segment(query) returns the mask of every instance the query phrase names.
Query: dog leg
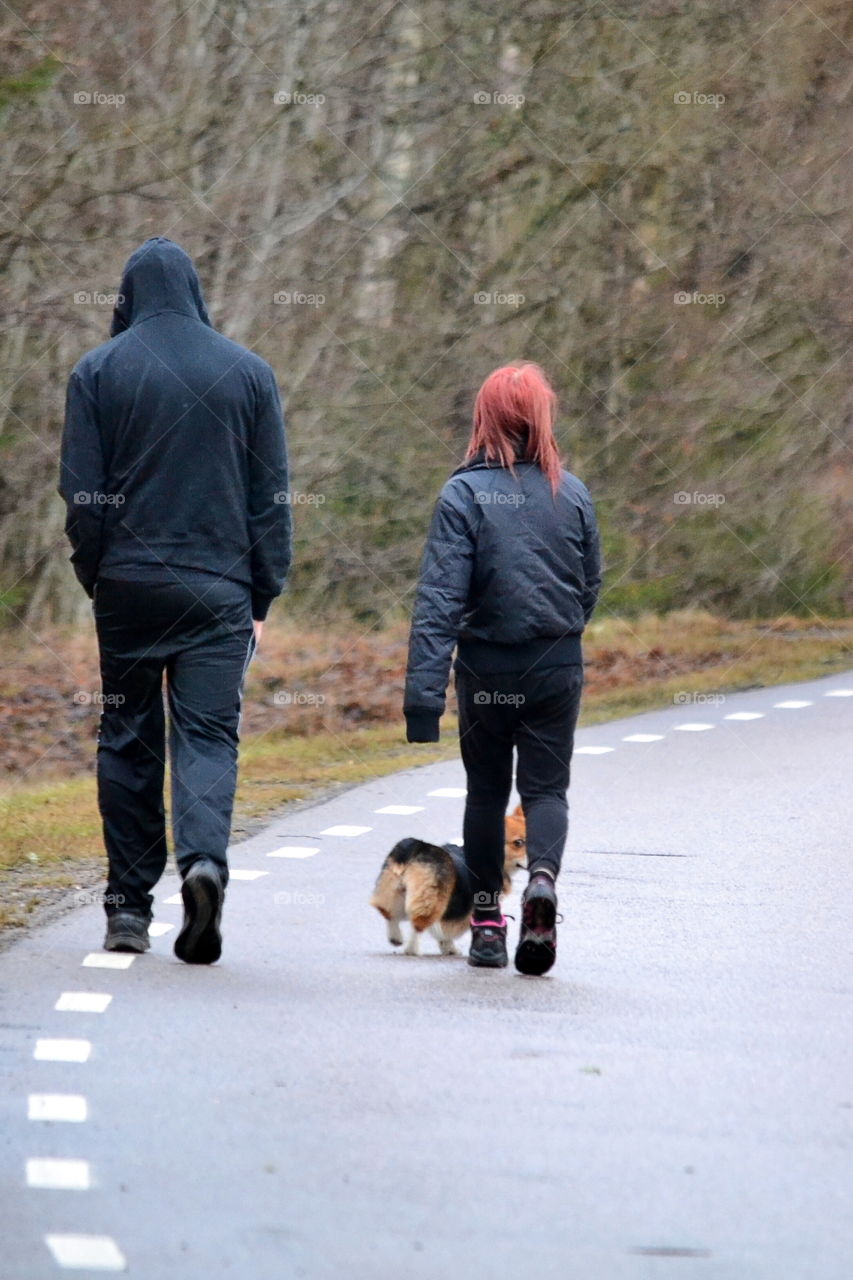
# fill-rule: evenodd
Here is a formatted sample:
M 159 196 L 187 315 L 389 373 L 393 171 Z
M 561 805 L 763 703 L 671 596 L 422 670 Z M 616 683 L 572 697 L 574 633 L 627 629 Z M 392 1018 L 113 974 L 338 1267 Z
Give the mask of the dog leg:
M 387 931 L 388 941 L 394 946 L 401 946 L 403 943 L 403 937 L 401 932 L 399 919 L 395 918 L 388 918 L 387 923 Z
M 412 956 L 420 956 L 420 932 L 413 928 L 412 928 L 409 940 L 404 949 L 404 954 Z
M 446 956 L 458 956 L 460 953 L 454 944 L 452 937 L 446 935 L 441 922 L 438 922 L 430 927 L 430 931 L 438 942 L 441 955 Z

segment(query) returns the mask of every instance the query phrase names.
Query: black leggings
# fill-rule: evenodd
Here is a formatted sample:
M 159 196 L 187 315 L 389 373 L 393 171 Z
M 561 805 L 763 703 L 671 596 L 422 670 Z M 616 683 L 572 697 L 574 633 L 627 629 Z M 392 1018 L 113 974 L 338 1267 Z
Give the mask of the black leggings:
M 463 832 L 465 855 L 475 893 L 475 914 L 484 920 L 498 912 L 504 859 L 504 820 L 512 786 L 513 748 L 517 750 L 517 785 L 526 821 L 528 868 L 548 868 L 557 876 L 568 831 L 568 791 L 574 734 L 583 687 L 583 666 L 575 665 L 481 676 L 457 668 L 456 679 L 461 753 L 468 780 Z

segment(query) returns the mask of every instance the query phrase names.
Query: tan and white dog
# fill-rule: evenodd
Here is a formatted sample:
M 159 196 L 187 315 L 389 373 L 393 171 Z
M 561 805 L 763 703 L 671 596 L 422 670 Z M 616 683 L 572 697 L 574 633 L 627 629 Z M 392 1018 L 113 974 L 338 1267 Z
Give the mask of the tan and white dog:
M 388 940 L 394 947 L 404 944 L 400 925 L 407 919 L 413 927 L 404 954 L 419 955 L 421 934 L 428 928 L 437 940 L 442 955 L 459 955 L 454 941 L 470 927 L 474 896 L 461 849 L 454 845 L 436 846 L 415 838 L 407 838 L 398 842 L 387 856 L 380 871 L 370 902 L 387 921 Z M 503 875 L 503 896 L 511 891 L 513 873 L 526 862 L 526 828 L 520 804 L 505 820 L 505 857 Z

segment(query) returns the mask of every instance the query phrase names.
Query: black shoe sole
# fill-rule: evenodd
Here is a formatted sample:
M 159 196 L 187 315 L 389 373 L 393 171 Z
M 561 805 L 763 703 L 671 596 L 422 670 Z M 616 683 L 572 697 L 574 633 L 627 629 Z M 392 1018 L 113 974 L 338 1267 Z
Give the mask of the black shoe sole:
M 106 938 L 103 945 L 104 950 L 110 952 L 118 952 L 142 954 L 150 949 L 150 942 L 147 937 L 143 940 L 133 934 L 118 934 Z
M 507 966 L 508 962 L 508 958 L 505 954 L 502 958 L 488 959 L 483 959 L 475 957 L 469 954 L 468 959 L 468 963 L 471 967 L 492 968 L 503 968 Z
M 224 894 L 216 873 L 194 872 L 191 868 L 182 884 L 181 892 L 185 911 L 184 924 L 174 944 L 174 954 L 186 964 L 212 964 L 220 959 L 222 943 L 218 920 Z
M 521 935 L 515 954 L 515 967 L 520 973 L 530 976 L 542 976 L 552 968 L 556 959 L 556 926 L 557 902 L 548 895 L 533 896 L 523 907 Z

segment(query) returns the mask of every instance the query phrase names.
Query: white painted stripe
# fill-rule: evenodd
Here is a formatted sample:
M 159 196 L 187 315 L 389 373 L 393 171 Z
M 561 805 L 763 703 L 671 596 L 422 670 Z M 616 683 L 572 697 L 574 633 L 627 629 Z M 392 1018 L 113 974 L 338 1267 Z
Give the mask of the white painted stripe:
M 824 696 L 829 697 L 835 697 L 842 698 L 853 697 L 853 689 L 837 689 L 825 693 Z
M 675 731 L 692 732 L 700 732 L 713 729 L 714 725 L 702 722 L 689 722 L 674 726 Z
M 90 1041 L 83 1039 L 37 1039 L 33 1059 L 42 1061 L 85 1062 L 89 1059 L 92 1046 Z
M 44 1189 L 87 1190 L 92 1185 L 89 1161 L 66 1158 L 31 1158 L 26 1161 L 26 1183 L 28 1187 Z
M 269 874 L 269 872 L 262 870 L 236 869 L 232 869 L 229 873 L 230 880 L 253 881 Z
M 183 905 L 183 901 L 181 893 L 179 892 L 162 900 L 164 905 Z
M 370 827 L 353 825 L 342 824 L 335 825 L 324 830 L 319 834 L 326 836 L 355 837 L 366 833 L 373 829 Z
M 80 992 L 63 992 L 54 1007 L 57 1011 L 103 1013 L 112 1001 L 112 995 L 104 993 Z
M 67 1269 L 113 1271 L 123 1271 L 127 1269 L 127 1261 L 113 1239 L 107 1236 L 75 1234 L 47 1234 L 44 1239 L 58 1265 Z
M 313 856 L 319 852 L 319 847 L 300 846 L 292 845 L 286 845 L 268 853 L 266 856 L 274 858 L 291 858 L 298 859 L 307 858 Z
M 88 1115 L 88 1106 L 85 1097 L 78 1095 L 56 1094 L 31 1094 L 28 1098 L 28 1119 L 36 1121 L 55 1121 L 82 1122 L 86 1120 Z
M 149 935 L 152 937 L 160 937 L 173 930 L 175 925 L 171 923 L 162 923 L 158 922 L 149 924 Z
M 399 805 L 392 804 L 373 810 L 377 814 L 408 816 L 423 811 L 423 806 Z
M 637 743 L 647 743 L 662 740 L 665 735 L 646 733 L 636 733 L 624 737 L 621 741 Z
M 749 711 L 741 711 L 727 714 L 724 718 L 731 721 L 749 721 L 764 717 L 764 713 Z
M 446 798 L 464 798 L 467 794 L 465 788 L 447 787 L 443 787 L 428 792 L 427 795 L 431 797 Z
M 137 957 L 131 953 L 107 952 L 88 953 L 82 962 L 83 967 L 125 970 L 129 968 Z
M 773 705 L 778 709 L 799 709 L 814 705 L 811 700 L 786 700 Z
M 574 747 L 574 754 L 580 754 L 597 756 L 612 752 L 615 748 L 608 746 L 602 746 L 589 745 Z

